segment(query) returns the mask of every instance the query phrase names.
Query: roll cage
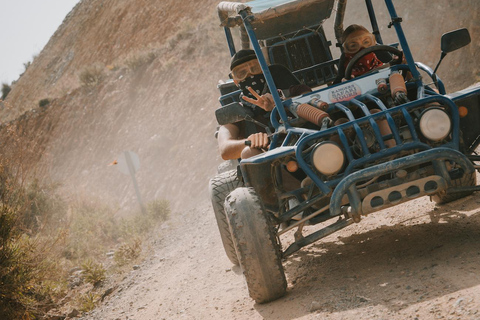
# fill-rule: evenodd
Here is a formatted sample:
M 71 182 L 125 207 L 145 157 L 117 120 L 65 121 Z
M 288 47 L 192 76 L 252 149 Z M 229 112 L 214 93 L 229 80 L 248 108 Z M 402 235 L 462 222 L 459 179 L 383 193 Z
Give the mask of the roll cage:
M 322 44 L 327 60 L 300 70 L 292 70 L 295 75 L 304 80 L 303 75 L 309 72 L 321 70 L 322 78 L 317 84 L 325 84 L 332 80 L 331 74 L 335 73 L 335 68 L 338 60 L 333 60 L 328 47 L 331 43 L 325 39 L 322 27 L 323 23 L 331 16 L 335 4 L 335 0 L 255 0 L 247 3 L 221 2 L 217 8 L 221 24 L 224 28 L 231 55 L 235 54 L 236 50 L 232 35 L 231 28 L 240 27 L 242 50 L 252 46 L 256 53 L 277 109 L 272 114 L 272 123 L 276 130 L 284 131 L 293 127 L 285 109 L 294 101 L 303 102 L 297 98 L 282 101 L 279 95 L 271 74 L 268 68 L 268 64 L 260 43 L 267 43 L 273 39 L 287 37 L 293 33 L 296 35 L 303 30 L 321 30 L 322 38 Z M 412 76 L 410 83 L 416 87 L 417 99 L 425 97 L 425 88 L 417 67 L 431 76 L 433 73 L 431 69 L 423 65 L 415 63 L 406 38 L 401 26 L 402 18 L 397 15 L 392 0 L 385 0 L 391 21 L 388 28 L 394 27 L 406 61 L 405 65 L 392 66 L 390 70 L 408 70 Z M 340 0 L 336 2 L 335 31 L 339 49 L 343 30 L 343 21 L 347 0 Z M 372 29 L 378 43 L 383 44 L 373 5 L 371 0 L 365 0 L 366 7 L 370 20 Z M 276 62 L 271 47 L 267 51 L 270 62 Z M 326 89 L 322 88 L 314 91 L 309 96 L 328 90 L 334 89 L 335 85 Z M 444 92 L 444 86 L 440 79 L 437 78 L 440 90 Z M 291 69 L 293 62 L 287 58 L 287 63 Z M 286 44 L 281 41 L 274 43 L 278 46 Z M 276 146 L 272 143 L 271 148 Z

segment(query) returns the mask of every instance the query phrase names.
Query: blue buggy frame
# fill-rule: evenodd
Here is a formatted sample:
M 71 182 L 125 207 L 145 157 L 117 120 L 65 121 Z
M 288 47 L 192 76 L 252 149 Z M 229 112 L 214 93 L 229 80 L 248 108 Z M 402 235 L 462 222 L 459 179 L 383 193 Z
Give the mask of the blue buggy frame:
M 480 142 L 480 127 L 474 124 L 480 121 L 480 87 L 475 87 L 447 95 L 444 84 L 430 67 L 414 60 L 392 0 L 384 0 L 391 19 L 389 27 L 394 27 L 403 56 L 404 61 L 337 84 L 331 83 L 336 74 L 339 59 L 333 59 L 321 24 L 330 17 L 334 4 L 334 0 L 273 1 L 257 0 L 246 3 L 221 2 L 218 7 L 219 16 L 223 26 L 231 55 L 235 54 L 236 50 L 231 28 L 240 26 L 243 48 L 253 47 L 276 105 L 269 119 L 275 129 L 268 152 L 240 161 L 240 170 L 243 181 L 259 199 L 262 209 L 269 217 L 268 224 L 273 225 L 272 234 L 277 237 L 296 227 L 295 242 L 279 253 L 283 259 L 304 247 L 353 223 L 361 221 L 361 216 L 423 196 L 430 196 L 438 202 L 447 202 L 480 190 L 480 186 L 476 186 L 476 161 L 480 160 L 473 152 Z M 294 62 L 282 55 L 285 66 L 304 82 L 312 81 L 319 85 L 312 92 L 282 101 L 268 67 L 267 58 L 270 63 L 277 62 L 272 48 L 264 45 L 279 35 L 293 34 L 273 43 L 275 48 L 287 48 L 292 41 L 304 41 L 303 50 L 311 57 L 315 54 L 309 42 L 310 32 L 300 33 L 301 29 L 320 33 L 320 42 L 327 60 L 316 63 L 312 58 L 309 66 L 293 70 Z M 237 217 L 241 211 L 241 196 L 238 191 L 226 200 L 226 212 L 238 256 L 249 284 L 250 295 L 258 302 L 268 302 L 284 294 L 285 281 L 264 280 L 263 288 L 259 289 L 249 282 L 249 262 L 243 250 L 235 230 L 237 224 L 246 225 L 250 217 L 240 222 Z M 301 127 L 296 109 L 300 104 L 312 104 L 314 100 L 329 104 L 325 111 L 333 118 L 349 120 L 337 125 L 327 122 L 315 129 Z M 312 157 L 316 148 L 333 140 L 343 154 L 344 165 L 333 174 L 322 173 Z M 437 140 L 430 139 L 420 124 L 427 110 L 448 114 L 449 134 Z M 389 88 L 394 87 L 388 78 L 395 73 L 403 73 L 408 101 L 403 103 L 392 102 L 390 92 L 382 92 L 377 84 L 385 79 Z M 340 48 L 343 17 L 347 0 L 339 0 L 337 4 L 335 22 L 337 42 Z M 379 45 L 383 44 L 371 0 L 365 0 L 373 32 Z M 221 95 L 220 101 L 222 108 L 239 101 L 239 90 L 234 90 Z M 307 235 L 303 234 L 303 225 L 322 223 L 333 218 L 337 221 Z M 283 185 L 283 178 L 290 173 L 302 181 L 301 186 L 291 187 Z M 420 70 L 433 80 L 435 87 L 424 83 Z M 447 37 L 442 42 L 442 59 L 449 49 L 443 43 L 449 43 Z M 294 172 L 286 169 L 291 161 L 298 167 Z M 387 134 L 381 126 L 388 127 Z

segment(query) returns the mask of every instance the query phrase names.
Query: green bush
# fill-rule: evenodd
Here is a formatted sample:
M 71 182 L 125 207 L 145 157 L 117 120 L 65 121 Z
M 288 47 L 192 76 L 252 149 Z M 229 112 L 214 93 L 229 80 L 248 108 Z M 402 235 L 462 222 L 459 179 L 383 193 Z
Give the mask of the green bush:
M 80 298 L 80 311 L 84 312 L 88 312 L 94 309 L 99 299 L 98 295 L 92 292 L 90 292 L 83 294 Z
M 8 84 L 4 83 L 2 85 L 2 95 L 1 100 L 5 100 L 11 90 L 11 88 Z
M 106 280 L 106 270 L 103 266 L 102 264 L 96 263 L 93 260 L 89 259 L 82 266 L 83 274 L 85 281 L 94 285 L 95 286 L 99 285 L 101 283 Z
M 27 243 L 22 243 L 19 230 L 15 227 L 16 221 L 15 211 L 11 208 L 5 205 L 1 205 L 0 210 L 0 309 L 0 314 L 2 319 L 16 319 L 30 313 L 33 304 L 32 300 L 29 296 L 30 287 L 33 286 L 34 275 L 32 267 L 29 262 L 29 253 L 31 250 Z
M 5 193 L 0 206 L 0 314 L 2 319 L 18 319 L 31 316 L 38 312 L 38 306 L 49 296 L 36 291 L 36 285 L 42 282 L 42 277 L 45 271 L 45 261 L 46 255 L 37 256 L 37 242 L 25 233 L 18 214 L 21 210 L 22 202 L 17 200 L 22 198 L 18 195 L 11 197 L 5 197 Z M 12 181 L 8 181 L 3 185 L 8 185 Z
M 50 100 L 47 98 L 39 100 L 39 107 L 45 107 L 50 104 Z

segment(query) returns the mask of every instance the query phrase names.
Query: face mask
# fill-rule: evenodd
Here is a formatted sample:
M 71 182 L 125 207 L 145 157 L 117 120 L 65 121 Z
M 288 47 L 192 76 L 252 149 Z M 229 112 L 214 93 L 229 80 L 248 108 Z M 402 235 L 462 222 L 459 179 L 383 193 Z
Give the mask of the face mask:
M 371 53 L 367 54 L 360 59 L 355 65 L 352 69 L 352 75 L 356 77 L 362 75 L 367 72 L 383 65 L 383 62 L 379 60 L 375 53 L 371 52 Z M 349 63 L 353 57 L 355 55 L 345 54 L 345 63 L 344 67 L 346 68 Z
M 266 86 L 266 82 L 264 77 L 263 74 L 253 75 L 248 77 L 244 80 L 238 83 L 244 95 L 251 98 L 256 98 L 248 91 L 247 87 L 251 87 L 257 94 L 262 95 L 265 87 Z

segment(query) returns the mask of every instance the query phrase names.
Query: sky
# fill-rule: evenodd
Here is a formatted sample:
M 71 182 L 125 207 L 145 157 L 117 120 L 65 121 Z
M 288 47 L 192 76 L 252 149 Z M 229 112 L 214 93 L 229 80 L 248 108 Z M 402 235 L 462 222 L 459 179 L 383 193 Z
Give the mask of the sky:
M 50 38 L 61 24 L 65 17 L 80 0 L 0 0 L 0 83 L 5 83 L 9 84 L 13 81 L 18 79 L 19 75 L 25 70 L 24 64 L 32 61 L 34 56 L 39 54 Z

